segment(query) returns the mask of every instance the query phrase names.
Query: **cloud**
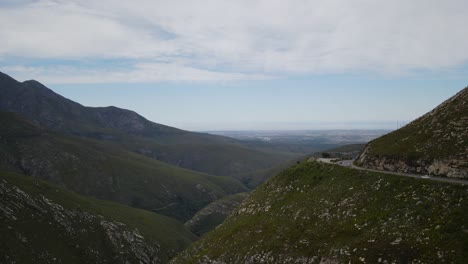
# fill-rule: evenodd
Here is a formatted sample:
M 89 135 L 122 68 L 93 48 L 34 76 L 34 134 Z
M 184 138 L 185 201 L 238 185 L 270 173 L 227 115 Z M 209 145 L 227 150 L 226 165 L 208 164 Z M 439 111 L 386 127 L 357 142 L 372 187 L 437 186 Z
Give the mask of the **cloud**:
M 103 58 L 110 57 L 129 57 L 133 58 L 144 57 L 151 53 L 155 56 L 170 55 L 174 50 L 164 42 L 159 42 L 156 36 L 150 34 L 151 32 L 128 26 L 96 10 L 87 9 L 76 4 L 40 2 L 35 4 L 0 10 L 0 37 L 2 41 L 0 48 L 0 54 L 37 58 L 82 58 L 99 57 Z
M 135 64 L 124 74 L 141 81 L 173 80 L 180 76 L 205 79 L 237 79 L 257 77 L 307 74 L 372 72 L 381 74 L 406 73 L 416 70 L 435 70 L 460 66 L 468 61 L 468 36 L 464 27 L 468 22 L 468 1 L 416 0 L 411 1 L 337 0 L 322 1 L 300 0 L 283 1 L 279 0 L 241 0 L 237 1 L 209 0 L 193 1 L 173 0 L 169 1 L 55 0 L 0 6 L 0 58 L 16 57 L 35 59 L 68 59 L 77 60 L 88 59 L 99 60 L 112 58 L 133 60 Z M 72 80 L 74 76 L 81 76 L 78 80 L 96 80 L 71 71 L 67 78 L 59 70 L 55 81 L 49 69 L 51 81 L 57 82 L 61 78 Z M 122 72 L 114 72 L 110 69 L 101 69 L 110 79 L 121 80 Z
M 225 81 L 248 80 L 261 80 L 273 78 L 271 76 L 256 74 L 249 74 L 211 71 L 193 68 L 172 63 L 141 63 L 125 69 L 85 69 L 72 66 L 26 67 L 20 65 L 3 67 L 3 70 L 21 80 L 36 79 L 48 84 L 67 84 L 90 83 L 129 83 L 150 82 L 173 81 L 180 81 L 184 82 L 191 81 Z

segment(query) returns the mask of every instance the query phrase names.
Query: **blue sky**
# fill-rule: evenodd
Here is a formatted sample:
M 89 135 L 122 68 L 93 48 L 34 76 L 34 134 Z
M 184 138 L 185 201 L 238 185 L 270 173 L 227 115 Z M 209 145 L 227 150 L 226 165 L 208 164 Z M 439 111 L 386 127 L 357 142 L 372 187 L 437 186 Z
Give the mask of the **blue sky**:
M 468 22 L 468 3 L 464 1 L 373 1 L 367 0 L 293 1 L 224 1 L 220 0 L 186 1 L 39 0 L 9 1 L 0 1 L 0 70 L 19 80 L 36 79 L 64 96 L 88 106 L 102 106 L 113 105 L 134 110 L 153 121 L 191 130 L 239 130 L 252 129 L 395 128 L 397 121 L 407 122 L 423 114 L 468 85 L 468 34 L 464 27 Z

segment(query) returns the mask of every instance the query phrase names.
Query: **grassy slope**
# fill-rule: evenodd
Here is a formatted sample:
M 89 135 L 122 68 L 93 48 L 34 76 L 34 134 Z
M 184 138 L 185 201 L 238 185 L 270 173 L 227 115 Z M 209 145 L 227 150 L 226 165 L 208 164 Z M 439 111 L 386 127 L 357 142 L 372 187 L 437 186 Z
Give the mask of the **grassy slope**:
M 86 133 L 86 137 L 94 138 L 124 149 L 179 167 L 208 174 L 233 177 L 246 185 L 256 187 L 259 181 L 257 178 L 261 177 L 259 171 L 267 170 L 273 168 L 279 164 L 285 163 L 289 160 L 299 156 L 297 153 L 277 151 L 271 148 L 254 148 L 244 145 L 244 143 L 233 139 L 212 135 L 183 131 L 161 135 L 152 136 L 144 135 L 146 136 L 127 134 L 109 130 L 104 132 L 97 132 L 98 136 Z
M 424 263 L 464 263 L 468 257 L 468 187 L 377 173 L 365 172 L 317 162 L 304 162 L 288 169 L 259 187 L 225 223 L 204 237 L 178 256 L 174 263 L 192 263 L 207 262 L 211 259 L 231 263 L 258 262 L 262 259 L 268 263 L 317 263 L 325 259 L 337 261 L 338 263 L 359 262 L 376 263 L 380 260 L 390 262 L 405 263 L 418 260 Z
M 26 207 L 20 210 L 21 215 L 16 221 L 9 221 L 4 212 L 0 213 L 0 232 L 2 236 L 0 243 L 0 262 L 6 261 L 7 255 L 14 258 L 18 263 L 49 263 L 54 257 L 63 263 L 87 263 L 97 261 L 104 263 L 112 263 L 112 254 L 115 254 L 109 246 L 103 242 L 107 240 L 105 233 L 101 229 L 98 222 L 90 222 L 94 225 L 82 225 L 90 223 L 85 221 L 72 220 L 71 226 L 76 230 L 82 230 L 77 234 L 70 235 L 57 219 L 65 219 L 49 213 L 44 215 L 38 214 L 38 209 L 31 207 Z M 6 182 L 8 186 L 15 186 L 27 194 L 30 199 L 41 200 L 43 195 L 53 203 L 60 205 L 68 211 L 88 212 L 95 216 L 102 215 L 101 220 L 116 221 L 126 224 L 128 230 L 138 229 L 148 245 L 160 245 L 158 256 L 161 261 L 165 262 L 177 252 L 189 245 L 197 238 L 180 223 L 168 217 L 114 203 L 81 196 L 46 182 L 22 175 L 0 171 L 0 181 Z M 88 247 L 102 254 L 105 258 L 97 260 L 82 252 Z M 0 193 L 2 197 L 1 204 L 5 205 L 9 202 L 13 202 L 21 206 L 22 202 L 14 201 L 8 201 L 8 195 Z
M 3 124 L 0 130 L 0 165 L 11 169 L 15 168 L 21 172 L 59 184 L 79 193 L 107 200 L 111 200 L 146 209 L 158 209 L 157 212 L 185 221 L 207 204 L 226 195 L 245 191 L 246 189 L 240 182 L 228 177 L 219 177 L 187 170 L 166 164 L 144 156 L 133 153 L 106 143 L 100 142 L 94 140 L 56 134 L 40 129 L 15 115 L 8 113 L 0 113 L 0 118 Z
M 222 223 L 247 197 L 248 193 L 233 194 L 235 195 L 226 196 L 209 204 L 195 214 L 190 220 L 185 223 L 185 225 L 190 231 L 199 236 L 202 236 L 206 233 L 214 229 Z
M 221 139 L 213 140 L 216 136 L 191 133 L 191 134 L 172 136 L 165 136 L 157 140 L 132 136 L 125 136 L 125 139 L 119 141 L 126 149 L 181 167 L 214 175 L 230 176 L 241 181 L 246 185 L 256 182 L 256 178 L 259 177 L 257 171 L 269 169 L 273 167 L 297 156 L 291 153 L 282 153 L 271 150 L 259 150 L 243 146 L 239 142 Z

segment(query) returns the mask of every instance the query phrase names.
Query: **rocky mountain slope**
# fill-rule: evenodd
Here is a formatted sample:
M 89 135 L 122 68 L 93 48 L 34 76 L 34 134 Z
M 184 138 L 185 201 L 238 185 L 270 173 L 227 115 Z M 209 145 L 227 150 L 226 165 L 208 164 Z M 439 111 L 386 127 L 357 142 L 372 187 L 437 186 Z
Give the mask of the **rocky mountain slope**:
M 368 168 L 400 172 L 425 174 L 461 178 L 468 178 L 468 86 L 430 112 L 412 122 L 405 127 L 370 142 L 356 160 L 356 164 Z
M 86 107 L 61 96 L 36 81 L 18 82 L 6 74 L 0 73 L 0 110 L 15 112 L 27 118 L 37 125 L 62 133 L 102 140 L 119 146 L 131 151 L 177 166 L 210 174 L 224 176 L 232 176 L 242 180 L 246 183 L 250 182 L 256 171 L 267 169 L 298 155 L 265 149 L 255 149 L 247 146 L 241 141 L 226 137 L 186 131 L 154 123 L 132 111 L 113 107 Z
M 0 171 L 0 263 L 158 263 L 166 263 L 174 254 L 187 246 L 197 238 L 178 222 L 167 217 L 146 211 L 132 208 L 117 204 L 84 197 L 74 194 L 54 185 L 26 176 Z
M 219 177 L 175 167 L 144 156 L 133 153 L 109 143 L 68 135 L 63 135 L 38 127 L 27 120 L 13 113 L 0 112 L 0 167 L 52 182 L 84 195 L 89 195 L 97 198 L 115 201 L 136 207 L 154 211 L 184 221 L 188 220 L 199 210 L 211 202 L 228 195 L 246 191 L 245 187 L 238 181 L 229 177 Z
M 180 254 L 171 263 L 349 263 L 465 263 L 468 258 L 468 186 L 450 184 L 364 171 L 341 167 L 336 165 L 308 161 L 295 165 L 258 187 L 237 210 L 220 226 Z

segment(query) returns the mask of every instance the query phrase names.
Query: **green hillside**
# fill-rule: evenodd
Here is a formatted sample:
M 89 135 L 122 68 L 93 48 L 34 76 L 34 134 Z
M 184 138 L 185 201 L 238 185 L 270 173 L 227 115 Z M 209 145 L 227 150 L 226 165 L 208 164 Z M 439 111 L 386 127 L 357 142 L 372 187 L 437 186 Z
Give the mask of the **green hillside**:
M 262 176 L 259 171 L 271 169 L 280 164 L 286 163 L 290 159 L 298 156 L 290 153 L 282 153 L 270 151 L 259 150 L 248 148 L 239 143 L 207 140 L 211 135 L 198 134 L 195 138 L 191 133 L 186 135 L 165 136 L 157 141 L 153 139 L 144 138 L 126 135 L 118 144 L 129 150 L 176 166 L 214 175 L 229 176 L 241 181 L 246 186 L 256 187 Z
M 430 112 L 419 118 L 402 128 L 370 142 L 357 160 L 356 164 L 369 168 L 394 171 L 437 175 L 442 176 L 464 178 L 468 178 L 468 87 L 446 101 Z
M 284 171 L 255 190 L 236 212 L 219 227 L 181 253 L 172 263 L 466 263 L 468 256 L 468 186 L 451 184 L 363 171 L 315 162 L 303 162 Z
M 174 254 L 188 246 L 197 238 L 180 223 L 168 217 L 110 202 L 85 197 L 72 193 L 52 184 L 23 175 L 0 171 L 0 263 L 166 263 Z
M 195 172 L 166 164 L 144 156 L 133 153 L 112 144 L 84 138 L 60 135 L 40 128 L 15 114 L 0 112 L 0 119 L 2 123 L 0 130 L 0 166 L 6 168 L 58 184 L 78 193 L 102 199 L 110 200 L 153 211 L 185 221 L 191 217 L 200 209 L 211 202 L 227 195 L 246 191 L 245 187 L 237 180 L 227 177 L 221 177 Z
M 184 224 L 187 228 L 189 230 L 195 234 L 201 236 L 210 231 L 214 229 L 222 223 L 247 197 L 249 193 L 240 193 L 224 197 L 211 203 L 199 211 L 188 221 Z
M 231 138 L 200 133 L 196 133 L 182 130 L 152 122 L 132 111 L 113 107 L 86 107 L 61 96 L 36 81 L 19 82 L 7 75 L 0 72 L 0 110 L 14 112 L 29 119 L 36 124 L 57 132 L 104 141 L 114 145 L 179 167 L 220 176 L 232 176 L 246 183 L 254 181 L 256 176 L 254 172 L 271 168 L 298 155 L 294 153 L 287 153 L 266 148 L 258 149 L 249 147 L 243 142 Z

